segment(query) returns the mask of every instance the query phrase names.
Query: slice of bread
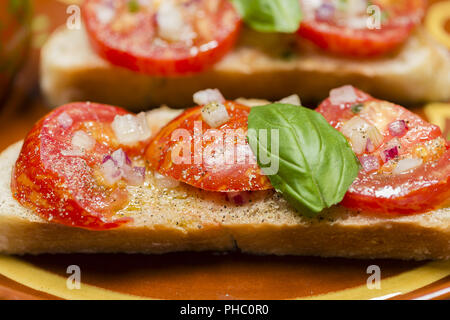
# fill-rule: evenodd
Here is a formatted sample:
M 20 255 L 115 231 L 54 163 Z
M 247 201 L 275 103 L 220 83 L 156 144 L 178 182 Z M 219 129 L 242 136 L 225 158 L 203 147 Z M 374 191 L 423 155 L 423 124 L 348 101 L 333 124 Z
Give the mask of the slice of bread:
M 304 217 L 295 212 L 280 195 L 272 191 L 256 192 L 251 194 L 251 202 L 240 207 L 226 201 L 224 194 L 203 191 L 183 184 L 174 189 L 160 188 L 150 173 L 144 187 L 129 187 L 131 198 L 130 205 L 118 213 L 135 218 L 133 223 L 111 231 L 90 231 L 47 222 L 19 204 L 12 196 L 10 186 L 11 170 L 22 147 L 20 142 L 8 148 L 0 157 L 0 252 L 10 254 L 73 253 L 77 252 L 94 253 L 124 252 L 129 253 L 162 253 L 175 251 L 234 250 L 257 254 L 294 255 L 310 255 L 327 257 L 423 259 L 450 259 L 450 207 L 423 214 L 404 216 L 383 215 L 351 211 L 336 205 L 314 219 Z M 180 112 L 165 108 L 161 108 L 148 113 L 149 124 L 154 132 Z
M 174 107 L 187 107 L 191 102 L 192 94 L 205 88 L 219 88 L 224 95 L 231 99 L 242 97 L 258 97 L 275 101 L 297 92 L 305 103 L 312 101 L 316 102 L 326 97 L 330 89 L 346 84 L 351 84 L 379 98 L 408 105 L 431 101 L 442 101 L 450 99 L 450 57 L 447 50 L 442 48 L 433 41 L 424 30 L 419 29 L 399 51 L 387 57 L 362 60 L 334 57 L 317 50 L 304 41 L 299 51 L 296 47 L 298 42 L 295 35 L 264 34 L 244 29 L 236 48 L 221 61 L 210 71 L 191 76 L 175 78 L 163 78 L 145 75 L 112 65 L 97 55 L 91 47 L 84 30 L 69 30 L 62 26 L 50 38 L 42 50 L 41 63 L 41 83 L 42 89 L 50 104 L 55 106 L 74 101 L 91 101 L 107 103 L 137 109 L 159 106 L 166 103 Z

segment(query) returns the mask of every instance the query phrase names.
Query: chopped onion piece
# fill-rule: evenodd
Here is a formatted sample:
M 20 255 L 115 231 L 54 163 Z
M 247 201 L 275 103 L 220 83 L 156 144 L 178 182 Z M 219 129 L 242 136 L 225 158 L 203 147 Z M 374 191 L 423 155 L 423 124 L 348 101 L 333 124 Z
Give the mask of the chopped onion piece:
M 406 122 L 403 120 L 398 120 L 389 124 L 388 128 L 391 135 L 397 137 L 401 137 L 405 135 L 408 130 L 408 128 Z
M 370 152 L 372 152 L 375 150 L 383 143 L 384 137 L 380 132 L 375 126 L 369 126 L 367 129 L 367 135 L 372 145 L 373 149 L 374 150 Z
M 182 12 L 177 4 L 175 0 L 165 0 L 160 3 L 157 13 L 156 18 L 158 29 L 158 33 L 160 37 L 169 41 L 190 41 L 197 36 L 190 26 L 186 23 Z
M 366 147 L 366 151 L 370 153 L 374 152 L 376 149 L 370 138 L 367 141 Z
M 334 89 L 330 91 L 330 100 L 333 105 L 338 105 L 346 103 L 350 103 L 357 102 L 358 97 L 357 96 L 354 88 L 350 85 L 347 85 L 342 87 Z
M 111 125 L 117 139 L 120 144 L 129 145 L 133 145 L 138 142 L 143 141 L 149 138 L 151 134 L 151 132 L 148 126 L 147 120 L 144 112 L 141 112 L 136 116 L 129 114 L 122 116 L 117 115 Z
M 68 129 L 73 123 L 73 121 L 71 117 L 65 112 L 62 112 L 57 118 L 58 123 L 65 129 Z
M 112 159 L 111 155 L 107 155 L 105 156 L 104 157 L 102 163 L 102 164 L 107 162 L 108 160 L 112 160 Z
M 346 122 L 345 122 L 341 129 L 341 131 L 348 139 L 352 135 L 354 131 L 363 131 L 365 132 L 370 125 L 364 120 L 360 117 L 359 116 L 355 116 Z
M 127 182 L 129 184 L 135 186 L 139 186 L 143 184 L 145 180 L 145 167 L 135 167 L 127 166 L 123 168 L 123 177 Z
M 126 153 L 120 148 L 112 153 L 111 155 L 111 159 L 113 160 L 117 167 L 122 168 L 127 165 L 129 166 L 131 165 L 131 161 Z
M 383 150 L 381 156 L 384 162 L 387 162 L 398 157 L 399 153 L 398 148 L 397 146 L 391 148 Z
M 393 171 L 394 174 L 400 174 L 409 171 L 418 167 L 421 165 L 422 165 L 423 161 L 422 159 L 414 158 L 409 158 L 405 159 L 399 160 L 397 165 Z
M 107 184 L 112 186 L 113 185 L 122 178 L 122 171 L 117 166 L 112 159 L 109 159 L 101 165 L 101 171 L 104 179 L 106 183 Z
M 319 21 L 326 22 L 332 20 L 334 16 L 335 12 L 335 8 L 333 4 L 329 3 L 323 3 L 323 4 L 319 6 L 316 10 L 315 14 L 315 18 Z
M 387 162 L 398 157 L 401 146 L 400 142 L 396 137 L 388 142 L 384 148 L 384 150 L 380 153 L 381 159 L 382 157 L 383 162 Z
M 279 103 L 286 104 L 296 105 L 301 106 L 301 101 L 300 97 L 296 94 L 294 94 L 280 100 Z
M 100 22 L 100 23 L 104 25 L 110 23 L 113 19 L 115 15 L 115 10 L 112 6 L 106 5 L 97 5 L 97 7 L 95 11 L 97 18 Z
M 76 149 L 83 151 L 88 151 L 92 150 L 95 145 L 95 140 L 85 132 L 81 130 L 77 130 L 74 134 L 71 141 L 73 148 Z
M 227 201 L 231 202 L 238 206 L 243 205 L 249 202 L 249 194 L 246 192 L 227 192 L 226 195 Z
M 219 103 L 210 103 L 206 105 L 201 109 L 202 118 L 211 128 L 216 128 L 227 122 L 229 119 L 229 115 L 226 108 L 223 104 Z
M 171 189 L 175 188 L 179 186 L 180 182 L 170 177 L 165 176 L 160 174 L 157 172 L 154 173 L 155 180 L 157 185 L 162 188 Z
M 106 155 L 103 160 L 102 167 L 102 173 L 104 177 L 107 184 L 112 185 L 122 178 L 124 178 L 128 184 L 138 186 L 143 184 L 145 179 L 145 167 L 132 167 L 132 163 L 128 156 L 122 149 L 118 149 L 110 155 Z
M 363 154 L 366 149 L 368 139 L 367 136 L 364 135 L 358 132 L 354 132 L 350 137 L 350 140 L 352 148 L 352 149 L 356 155 L 358 155 Z
M 364 155 L 359 159 L 364 171 L 369 172 L 375 171 L 379 169 L 380 168 L 380 164 L 378 158 L 374 156 L 368 155 Z
M 366 148 L 368 141 L 368 137 L 367 130 L 371 127 L 366 121 L 359 117 L 355 116 L 344 124 L 341 131 L 350 141 L 352 146 L 353 151 L 358 155 L 363 154 Z
M 205 90 L 199 91 L 194 94 L 193 97 L 194 102 L 199 105 L 206 105 L 210 103 L 221 103 L 225 102 L 225 99 L 221 93 L 218 89 L 207 89 Z

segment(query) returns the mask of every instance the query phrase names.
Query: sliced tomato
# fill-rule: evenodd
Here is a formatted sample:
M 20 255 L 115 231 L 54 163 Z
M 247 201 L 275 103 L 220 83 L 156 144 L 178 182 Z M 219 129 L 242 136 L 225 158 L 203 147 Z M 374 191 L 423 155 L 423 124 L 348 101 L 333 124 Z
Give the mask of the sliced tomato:
M 117 141 L 110 126 L 116 115 L 127 115 L 127 111 L 116 107 L 90 103 L 73 103 L 58 108 L 40 120 L 32 129 L 25 140 L 18 159 L 14 167 L 11 184 L 13 196 L 23 205 L 31 209 L 46 220 L 66 225 L 96 230 L 104 230 L 118 227 L 132 220 L 126 217 L 116 217 L 116 212 L 124 207 L 128 202 L 128 194 L 124 185 L 119 183 L 112 186 L 108 186 L 101 182 L 98 170 L 102 163 L 105 156 L 122 147 Z M 91 138 L 91 147 L 85 149 L 75 148 L 72 142 L 75 134 L 81 130 Z M 143 143 L 139 143 L 132 147 L 126 147 L 130 154 L 138 155 L 144 153 Z
M 195 107 L 187 110 L 167 125 L 154 137 L 146 151 L 146 159 L 150 162 L 150 166 L 159 173 L 204 190 L 225 192 L 252 191 L 271 189 L 272 187 L 267 177 L 261 173 L 246 138 L 248 125 L 249 107 L 228 101 L 225 105 L 229 116 L 229 120 L 217 128 L 213 129 L 202 120 L 201 107 Z
M 302 37 L 308 39 L 324 50 L 336 54 L 357 57 L 371 57 L 381 55 L 394 50 L 407 40 L 412 31 L 421 21 L 425 13 L 426 1 L 422 0 L 389 0 L 359 1 L 360 4 L 354 4 L 352 9 L 352 2 L 341 2 L 342 9 L 337 7 L 336 1 L 323 0 L 319 6 L 313 5 L 311 1 L 301 0 L 302 6 L 305 13 L 305 18 L 301 24 L 298 34 Z M 367 10 L 369 4 L 378 6 L 381 10 L 377 13 L 380 19 L 380 27 L 368 29 L 367 22 L 376 16 L 369 17 Z M 364 3 L 359 12 L 354 10 L 354 6 Z
M 327 98 L 317 109 L 333 127 L 341 131 L 345 131 L 346 124 L 355 117 L 363 120 L 382 135 L 378 145 L 373 145 L 357 155 L 362 162 L 369 157 L 376 165 L 367 171 L 363 166 L 358 177 L 349 189 L 342 203 L 346 207 L 359 210 L 392 213 L 407 214 L 428 211 L 446 205 L 450 196 L 450 150 L 438 127 L 427 122 L 403 107 L 375 99 L 354 88 L 354 94 L 349 94 L 348 87 L 344 92 L 349 101 L 341 101 L 342 97 Z M 402 131 L 392 131 L 392 124 L 399 122 L 406 125 Z M 391 154 L 390 159 L 383 155 L 385 151 Z M 365 130 L 362 135 L 363 139 L 369 130 Z M 405 164 L 411 168 L 403 171 Z M 393 155 L 388 150 L 396 151 Z
M 239 33 L 241 23 L 241 19 L 229 1 L 225 0 L 200 0 L 192 1 L 174 0 L 152 1 L 147 2 L 135 0 L 86 0 L 83 9 L 83 16 L 90 40 L 93 46 L 100 55 L 112 63 L 136 71 L 154 75 L 169 76 L 175 76 L 204 71 L 222 58 L 233 46 Z

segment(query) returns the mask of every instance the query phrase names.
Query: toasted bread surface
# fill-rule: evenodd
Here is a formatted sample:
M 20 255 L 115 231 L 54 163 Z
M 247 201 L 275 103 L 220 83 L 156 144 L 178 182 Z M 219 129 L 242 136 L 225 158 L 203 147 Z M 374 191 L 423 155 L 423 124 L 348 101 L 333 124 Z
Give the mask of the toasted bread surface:
M 240 97 L 258 97 L 276 101 L 293 93 L 298 93 L 304 102 L 321 100 L 326 97 L 330 89 L 346 84 L 351 84 L 381 99 L 409 104 L 430 101 L 441 101 L 450 99 L 450 57 L 447 50 L 440 47 L 424 31 L 419 29 L 400 50 L 385 57 L 363 60 L 335 57 L 315 49 L 308 42 L 302 42 L 299 50 L 296 35 L 262 34 L 246 29 L 242 33 L 237 47 L 231 52 L 210 71 L 190 76 L 166 78 L 145 75 L 112 65 L 97 55 L 91 47 L 84 30 L 69 30 L 62 26 L 50 38 L 42 50 L 41 63 L 41 86 L 49 102 L 56 106 L 72 101 L 92 101 L 124 106 L 134 109 L 142 109 L 158 106 L 166 103 L 174 107 L 185 107 L 190 104 L 193 93 L 204 88 L 219 88 L 227 98 L 234 99 Z
M 120 252 L 131 253 L 161 253 L 177 251 L 234 250 L 257 254 L 294 255 L 308 255 L 328 257 L 423 259 L 450 259 L 450 207 L 431 212 L 406 216 L 384 215 L 362 212 L 351 211 L 339 206 L 332 207 L 315 218 L 307 218 L 294 211 L 281 196 L 273 191 L 253 192 L 249 203 L 239 206 L 229 203 L 223 194 L 203 191 L 183 184 L 173 190 L 159 187 L 152 174 L 148 174 L 143 187 L 129 187 L 131 198 L 129 205 L 117 214 L 134 218 L 133 222 L 118 229 L 106 231 L 92 231 L 49 223 L 22 206 L 13 198 L 10 187 L 11 171 L 20 151 L 22 142 L 18 142 L 0 154 L 0 252 L 12 254 L 67 253 L 81 252 L 98 253 Z M 161 108 L 147 113 L 150 126 L 154 132 L 180 112 L 166 108 Z

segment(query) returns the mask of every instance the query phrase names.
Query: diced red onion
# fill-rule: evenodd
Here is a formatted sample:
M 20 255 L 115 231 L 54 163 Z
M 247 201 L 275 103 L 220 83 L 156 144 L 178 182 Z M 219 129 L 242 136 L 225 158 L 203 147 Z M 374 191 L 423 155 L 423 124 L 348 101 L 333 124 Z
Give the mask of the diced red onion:
M 315 14 L 315 18 L 319 21 L 325 22 L 329 21 L 334 17 L 335 9 L 334 5 L 330 3 L 325 3 L 321 5 L 320 6 L 320 7 L 316 9 Z
M 107 155 L 103 158 L 102 165 L 102 173 L 104 177 L 107 184 L 112 185 L 122 178 L 126 180 L 128 184 L 137 186 L 143 184 L 145 180 L 145 167 L 131 167 L 132 163 L 130 159 L 126 153 L 120 148 L 112 153 L 111 155 Z
M 391 135 L 397 137 L 401 137 L 405 135 L 408 130 L 408 128 L 405 120 L 398 120 L 389 124 L 389 131 Z
M 123 177 L 127 182 L 127 183 L 131 185 L 138 186 L 143 184 L 145 179 L 145 167 L 131 167 L 127 166 L 122 169 L 123 173 Z
M 369 172 L 375 171 L 379 169 L 380 168 L 380 164 L 378 158 L 374 156 L 368 155 L 364 155 L 359 159 L 364 171 Z
M 122 170 L 116 166 L 116 165 L 112 159 L 108 159 L 107 161 L 102 164 L 101 168 L 102 174 L 106 183 L 109 185 L 113 185 L 122 178 Z
M 396 146 L 393 147 L 388 149 L 383 150 L 383 151 L 381 154 L 381 156 L 384 162 L 387 162 L 398 157 L 399 153 L 398 147 Z
M 125 166 L 126 165 L 130 166 L 131 165 L 131 161 L 127 154 L 124 152 L 122 148 L 120 148 L 112 153 L 111 156 L 112 159 L 119 168 L 121 168 Z
M 226 192 L 226 197 L 227 201 L 234 203 L 236 205 L 240 206 L 245 204 L 249 202 L 249 194 L 246 192 L 228 192 L 227 194 Z
M 111 156 L 112 155 L 105 155 L 103 159 L 102 164 L 108 161 L 109 160 L 110 160 L 114 161 Z
M 205 90 L 199 91 L 194 94 L 193 97 L 194 102 L 199 105 L 206 105 L 210 103 L 221 103 L 225 102 L 225 99 L 221 93 L 218 89 L 207 89 Z
M 62 112 L 57 118 L 58 123 L 65 129 L 68 129 L 73 123 L 73 121 L 71 117 L 65 112 Z
M 355 91 L 354 87 L 350 85 L 346 85 L 339 88 L 334 89 L 330 91 L 330 100 L 333 105 L 338 105 L 348 103 L 352 103 L 357 102 L 358 98 Z
M 135 172 L 143 177 L 145 177 L 145 173 L 146 169 L 145 167 L 135 167 L 133 168 Z

